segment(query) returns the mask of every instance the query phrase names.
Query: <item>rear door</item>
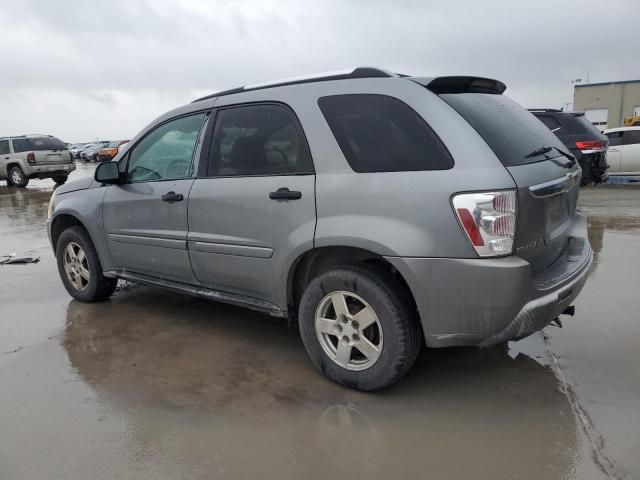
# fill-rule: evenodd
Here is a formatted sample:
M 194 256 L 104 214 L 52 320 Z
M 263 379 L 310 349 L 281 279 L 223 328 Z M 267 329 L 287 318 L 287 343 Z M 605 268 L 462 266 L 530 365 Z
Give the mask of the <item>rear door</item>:
M 289 108 L 281 104 L 253 104 L 225 108 L 218 111 L 206 171 L 195 181 L 189 197 L 189 229 L 188 240 L 191 263 L 196 277 L 204 285 L 210 288 L 245 295 L 278 304 L 277 291 L 282 289 L 281 281 L 298 250 L 305 244 L 308 249 L 312 245 L 316 219 L 314 185 L 315 176 L 307 143 L 296 117 Z
M 620 164 L 621 174 L 640 175 L 640 129 L 636 130 L 626 130 L 624 133 Z
M 209 113 L 198 113 L 170 120 L 153 129 L 127 153 L 126 184 L 109 186 L 103 201 L 103 217 L 107 243 L 112 257 L 119 269 L 126 270 L 185 283 L 197 284 L 190 265 L 187 249 L 187 201 L 193 181 L 193 162 L 197 155 L 201 131 Z
M 514 242 L 515 254 L 528 261 L 535 272 L 543 268 L 557 258 L 566 246 L 578 198 L 580 171 L 579 164 L 564 157 L 557 150 L 566 151 L 566 147 L 548 128 L 528 111 L 504 95 L 479 93 L 441 94 L 441 97 L 468 121 L 484 139 L 507 169 L 517 184 L 518 194 L 518 220 Z

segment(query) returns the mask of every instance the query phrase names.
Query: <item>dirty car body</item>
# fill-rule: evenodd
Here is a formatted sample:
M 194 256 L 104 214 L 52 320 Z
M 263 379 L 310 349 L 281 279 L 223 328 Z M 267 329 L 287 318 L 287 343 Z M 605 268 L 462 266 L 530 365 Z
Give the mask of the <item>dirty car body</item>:
M 30 179 L 39 179 L 52 178 L 55 182 L 60 184 L 65 182 L 68 176 L 76 167 L 71 154 L 64 143 L 57 138 L 50 135 L 22 135 L 10 137 L 0 137 L 0 180 L 6 180 L 8 185 L 19 187 L 26 187 Z
M 506 87 L 499 81 L 472 77 L 406 77 L 367 67 L 347 73 L 236 89 L 206 97 L 167 113 L 150 124 L 111 161 L 99 166 L 95 179 L 82 179 L 59 188 L 51 200 L 48 230 L 67 291 L 78 298 L 67 280 L 85 267 L 70 261 L 71 277 L 65 274 L 65 232 L 75 227 L 87 233 L 87 242 L 92 244 L 99 260 L 101 280 L 119 278 L 249 307 L 274 315 L 298 318 L 305 345 L 315 365 L 334 381 L 367 391 L 390 385 L 409 369 L 420 346 L 411 332 L 416 331 L 428 347 L 489 346 L 526 336 L 546 326 L 569 307 L 586 282 L 591 259 L 585 219 L 576 209 L 581 173 L 579 165 L 561 153 L 566 147 L 535 117 L 502 94 Z M 153 161 L 166 155 L 157 145 L 171 138 L 170 158 L 156 171 Z M 415 163 L 403 165 L 404 158 L 416 158 Z

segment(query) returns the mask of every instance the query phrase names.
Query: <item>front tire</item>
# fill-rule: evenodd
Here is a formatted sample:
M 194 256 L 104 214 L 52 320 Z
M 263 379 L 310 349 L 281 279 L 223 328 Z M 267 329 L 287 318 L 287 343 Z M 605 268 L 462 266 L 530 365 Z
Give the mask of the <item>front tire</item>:
M 56 255 L 59 274 L 66 289 L 73 298 L 83 302 L 96 302 L 105 300 L 114 292 L 117 284 L 117 279 L 104 277 L 100 261 L 94 246 L 86 231 L 80 227 L 72 227 L 63 231 L 58 240 L 56 248 Z
M 327 270 L 310 282 L 304 293 L 300 304 L 299 315 L 300 331 L 304 345 L 315 366 L 329 378 L 337 383 L 363 391 L 373 391 L 389 386 L 401 378 L 413 365 L 419 353 L 421 345 L 421 332 L 413 303 L 405 289 L 383 270 L 367 266 L 349 265 Z
M 29 178 L 27 177 L 19 166 L 13 166 L 9 172 L 9 179 L 14 186 L 22 188 L 26 187 L 29 182 Z

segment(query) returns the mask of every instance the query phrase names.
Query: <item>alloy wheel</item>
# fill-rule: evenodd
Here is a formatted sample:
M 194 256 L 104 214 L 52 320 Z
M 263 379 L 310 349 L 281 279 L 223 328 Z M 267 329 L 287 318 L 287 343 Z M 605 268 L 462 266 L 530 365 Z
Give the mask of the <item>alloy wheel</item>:
M 84 251 L 76 242 L 69 242 L 65 248 L 63 259 L 63 263 L 66 276 L 73 288 L 79 291 L 83 291 L 88 287 L 90 278 L 90 273 L 87 259 Z
M 315 329 L 317 337 L 325 353 L 338 365 L 348 370 L 359 371 L 365 370 L 373 366 L 380 357 L 383 346 L 383 337 L 381 324 L 373 308 L 364 300 L 356 294 L 346 291 L 334 291 L 325 296 L 318 305 L 315 316 Z

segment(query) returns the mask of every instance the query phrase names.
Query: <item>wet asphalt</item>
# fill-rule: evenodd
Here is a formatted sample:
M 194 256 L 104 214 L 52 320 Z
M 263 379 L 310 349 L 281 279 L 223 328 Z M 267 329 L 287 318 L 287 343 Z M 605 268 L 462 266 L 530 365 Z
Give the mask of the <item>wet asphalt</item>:
M 250 311 L 131 284 L 124 285 L 108 302 L 87 305 L 71 300 L 61 284 L 44 226 L 53 182 L 33 180 L 25 190 L 0 186 L 0 255 L 12 253 L 40 256 L 38 264 L 0 266 L 0 479 L 192 479 L 299 478 L 569 479 L 640 478 L 640 189 L 628 187 L 583 189 L 579 205 L 589 217 L 589 234 L 596 256 L 590 279 L 576 303 L 576 317 L 564 319 L 564 329 L 549 327 L 543 332 L 501 348 L 432 350 L 424 352 L 409 375 L 392 388 L 373 394 L 355 392 L 333 384 L 318 373 L 307 358 L 295 325 Z M 73 177 L 92 174 L 93 164 L 80 164 Z

